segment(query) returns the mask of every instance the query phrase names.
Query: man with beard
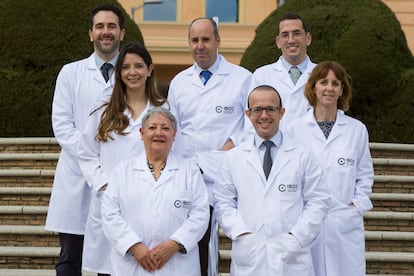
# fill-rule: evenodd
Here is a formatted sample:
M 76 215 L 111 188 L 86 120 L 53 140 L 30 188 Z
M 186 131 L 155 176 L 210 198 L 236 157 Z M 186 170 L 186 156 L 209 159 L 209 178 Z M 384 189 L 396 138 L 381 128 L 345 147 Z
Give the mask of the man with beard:
M 57 276 L 81 276 L 82 255 L 85 226 L 89 208 L 91 191 L 82 174 L 77 161 L 79 140 L 90 113 L 98 100 L 108 96 L 112 93 L 114 80 L 112 73 L 118 56 L 120 44 L 125 34 L 123 13 L 118 7 L 107 4 L 96 6 L 90 13 L 89 40 L 93 43 L 94 51 L 90 57 L 64 65 L 57 78 L 52 107 L 52 123 L 54 134 L 62 149 L 56 169 L 45 229 L 50 231 L 59 232 L 61 251 L 56 267 Z

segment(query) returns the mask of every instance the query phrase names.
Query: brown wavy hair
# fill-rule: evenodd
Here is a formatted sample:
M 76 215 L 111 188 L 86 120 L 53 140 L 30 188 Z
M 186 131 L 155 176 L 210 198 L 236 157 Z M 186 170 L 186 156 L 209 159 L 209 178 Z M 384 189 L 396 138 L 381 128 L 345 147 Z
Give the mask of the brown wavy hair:
M 128 133 L 124 131 L 129 126 L 129 118 L 123 113 L 126 108 L 130 109 L 127 103 L 126 94 L 126 86 L 121 77 L 121 70 L 126 54 L 135 54 L 141 57 L 144 61 L 148 68 L 153 64 L 151 56 L 146 48 L 142 44 L 135 42 L 131 42 L 122 47 L 114 70 L 115 76 L 115 82 L 112 94 L 108 103 L 106 103 L 99 108 L 105 108 L 102 114 L 98 128 L 98 132 L 96 136 L 96 140 L 105 142 L 109 139 L 115 139 L 111 136 L 111 132 L 115 132 L 119 135 L 127 135 Z M 155 79 L 155 73 L 153 69 L 151 76 L 146 79 L 145 93 L 146 99 L 154 106 L 161 106 L 168 101 L 157 89 Z
M 329 71 L 333 71 L 335 75 L 341 82 L 343 86 L 343 91 L 342 96 L 340 96 L 337 102 L 337 108 L 344 111 L 348 111 L 350 107 L 350 103 L 352 96 L 352 90 L 351 86 L 352 80 L 349 74 L 345 70 L 343 66 L 337 62 L 333 61 L 323 61 L 318 64 L 313 70 L 306 84 L 304 93 L 311 106 L 315 107 L 316 103 L 316 95 L 314 92 L 316 82 L 321 79 L 326 77 Z

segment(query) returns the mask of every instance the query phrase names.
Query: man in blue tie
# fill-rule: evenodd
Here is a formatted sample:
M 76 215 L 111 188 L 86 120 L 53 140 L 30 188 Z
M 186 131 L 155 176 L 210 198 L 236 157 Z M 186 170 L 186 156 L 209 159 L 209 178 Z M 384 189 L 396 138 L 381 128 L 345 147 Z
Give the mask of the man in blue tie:
M 188 36 L 189 47 L 195 63 L 175 76 L 169 85 L 168 98 L 171 108 L 178 121 L 178 129 L 174 151 L 183 156 L 195 159 L 201 169 L 209 194 L 209 200 L 211 207 L 213 203 L 212 190 L 219 166 L 222 153 L 241 141 L 244 125 L 244 111 L 252 73 L 241 67 L 230 63 L 218 52 L 220 44 L 220 38 L 216 22 L 210 18 L 197 18 L 190 24 Z M 199 244 L 202 276 L 206 276 L 207 272 L 210 234 L 210 228 Z M 216 275 L 217 250 L 210 250 L 210 275 Z M 213 219 L 212 240 L 216 238 L 217 230 Z M 211 242 L 212 247 L 217 243 Z

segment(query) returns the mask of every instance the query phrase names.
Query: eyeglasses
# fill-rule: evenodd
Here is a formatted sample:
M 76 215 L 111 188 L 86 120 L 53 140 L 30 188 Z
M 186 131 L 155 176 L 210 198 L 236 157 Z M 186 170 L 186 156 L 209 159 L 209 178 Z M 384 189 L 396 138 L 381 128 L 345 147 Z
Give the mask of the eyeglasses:
M 306 32 L 299 30 L 294 30 L 296 31 L 288 32 L 283 32 L 279 34 L 279 37 L 282 39 L 288 39 L 291 33 L 294 38 L 297 38 L 303 35 L 304 34 L 306 34 Z
M 267 106 L 269 107 L 254 107 L 247 109 L 255 116 L 260 116 L 262 114 L 263 110 L 266 110 L 266 113 L 269 115 L 273 115 L 280 111 L 281 107 L 271 106 Z

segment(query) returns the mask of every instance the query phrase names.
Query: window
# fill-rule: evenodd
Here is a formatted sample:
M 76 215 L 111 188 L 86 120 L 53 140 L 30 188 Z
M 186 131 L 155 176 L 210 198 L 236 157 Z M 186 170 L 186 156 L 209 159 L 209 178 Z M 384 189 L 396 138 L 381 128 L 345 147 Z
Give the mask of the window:
M 212 18 L 217 16 L 218 17 L 220 22 L 238 22 L 238 0 L 206 0 L 206 17 L 208 17 Z
M 176 21 L 177 7 L 177 6 L 176 0 L 162 0 L 164 1 L 160 4 L 154 5 L 146 5 L 144 8 L 144 21 Z

